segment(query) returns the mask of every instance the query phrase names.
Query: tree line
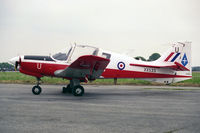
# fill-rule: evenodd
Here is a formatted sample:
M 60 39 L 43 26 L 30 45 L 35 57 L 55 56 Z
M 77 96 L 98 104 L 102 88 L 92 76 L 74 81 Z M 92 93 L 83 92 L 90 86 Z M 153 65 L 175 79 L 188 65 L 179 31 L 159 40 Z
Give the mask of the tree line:
M 145 57 L 139 56 L 135 57 L 136 60 L 149 61 L 154 61 L 161 57 L 162 56 L 158 53 L 154 53 L 150 56 L 149 57 L 148 59 L 143 58 Z
M 2 62 L 4 63 L 0 63 L 0 71 L 14 71 L 15 70 L 14 66 L 6 62 Z

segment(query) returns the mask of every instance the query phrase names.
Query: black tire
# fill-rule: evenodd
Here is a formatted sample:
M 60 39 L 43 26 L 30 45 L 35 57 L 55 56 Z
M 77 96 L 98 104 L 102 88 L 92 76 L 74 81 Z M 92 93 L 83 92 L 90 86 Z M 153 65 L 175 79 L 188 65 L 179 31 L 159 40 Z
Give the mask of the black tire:
M 68 84 L 67 87 L 63 87 L 63 88 L 62 92 L 65 93 L 72 93 L 72 87 L 71 89 L 70 84 Z
M 71 89 L 70 84 L 68 84 L 67 87 L 67 91 L 68 93 L 72 93 L 72 87 Z
M 73 95 L 76 96 L 82 96 L 84 93 L 84 88 L 82 86 L 78 85 L 79 86 L 75 86 L 72 90 Z
M 63 87 L 62 89 L 62 93 L 67 93 L 67 91 L 66 87 Z
M 36 95 L 38 95 L 42 92 L 42 88 L 39 86 L 34 86 L 32 89 L 32 93 Z

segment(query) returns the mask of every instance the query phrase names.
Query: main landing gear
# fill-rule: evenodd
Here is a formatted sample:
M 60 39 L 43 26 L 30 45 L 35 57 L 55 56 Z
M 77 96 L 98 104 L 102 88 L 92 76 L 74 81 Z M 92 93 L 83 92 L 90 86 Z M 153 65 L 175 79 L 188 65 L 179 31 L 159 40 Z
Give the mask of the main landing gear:
M 37 85 L 33 86 L 32 91 L 33 94 L 38 95 L 42 92 L 42 88 L 39 86 L 40 84 L 41 79 L 39 78 L 37 78 Z
M 65 93 L 71 93 L 75 96 L 82 96 L 84 93 L 84 89 L 80 84 L 80 80 L 78 79 L 72 79 L 71 81 L 70 79 L 70 84 L 67 85 L 67 87 L 63 87 L 63 88 L 62 92 Z M 32 92 L 33 94 L 38 95 L 42 92 L 42 88 L 39 86 L 40 84 L 41 79 L 39 78 L 37 78 L 37 83 L 34 87 L 33 85 Z
M 76 79 L 72 79 L 71 81 L 70 79 L 70 84 L 67 85 L 67 87 L 63 87 L 63 91 L 61 92 L 66 93 L 71 93 L 75 96 L 82 96 L 84 93 L 84 89 L 80 84 L 80 80 Z

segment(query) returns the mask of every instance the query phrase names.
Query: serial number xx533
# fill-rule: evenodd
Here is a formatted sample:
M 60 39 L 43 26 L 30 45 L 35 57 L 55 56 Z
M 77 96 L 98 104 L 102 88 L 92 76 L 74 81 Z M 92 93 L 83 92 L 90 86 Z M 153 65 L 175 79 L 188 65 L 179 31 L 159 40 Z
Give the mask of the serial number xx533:
M 144 72 L 156 72 L 156 69 L 154 68 L 144 68 Z

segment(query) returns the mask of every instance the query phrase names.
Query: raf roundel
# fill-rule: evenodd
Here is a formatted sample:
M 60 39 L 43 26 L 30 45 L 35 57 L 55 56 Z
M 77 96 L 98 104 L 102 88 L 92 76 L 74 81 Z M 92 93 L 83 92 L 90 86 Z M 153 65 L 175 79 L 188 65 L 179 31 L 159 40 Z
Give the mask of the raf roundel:
M 117 65 L 117 66 L 119 70 L 123 70 L 125 67 L 125 63 L 123 62 L 119 62 Z

